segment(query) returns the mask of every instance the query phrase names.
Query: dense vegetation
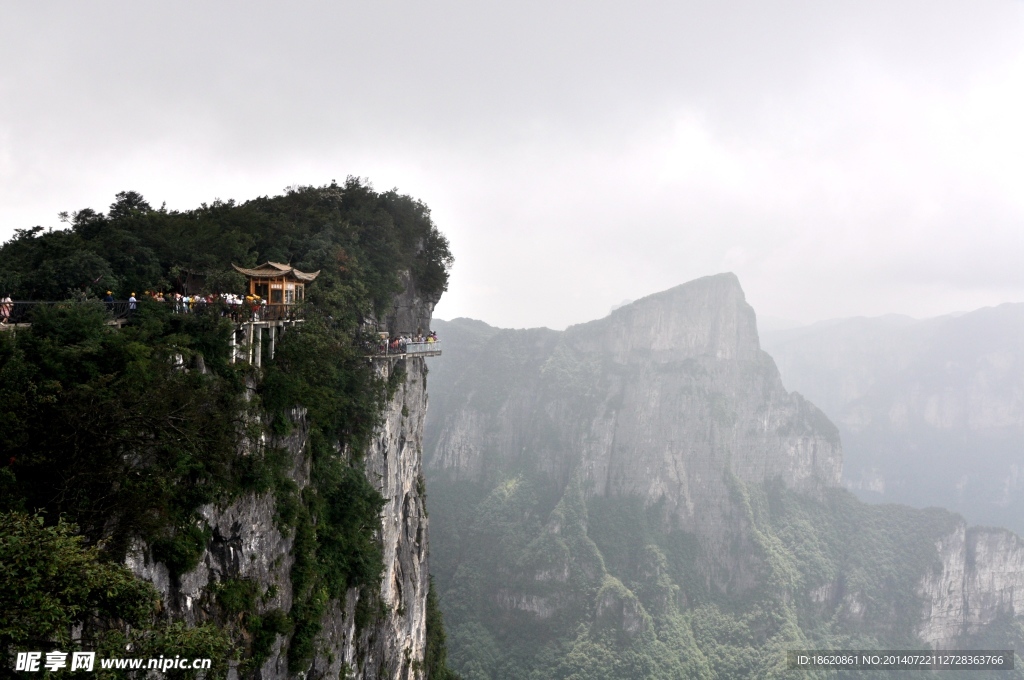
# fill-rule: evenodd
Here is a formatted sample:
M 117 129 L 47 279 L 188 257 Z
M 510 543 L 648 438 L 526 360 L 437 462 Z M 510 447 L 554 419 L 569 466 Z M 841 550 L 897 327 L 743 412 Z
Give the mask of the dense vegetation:
M 131 579 L 116 565 L 139 539 L 176 575 L 195 567 L 211 535 L 198 510 L 207 503 L 225 504 L 243 493 L 274 492 L 280 529 L 295 537 L 292 610 L 257 613 L 264 592 L 247 580 L 222 583 L 210 593 L 213 626 L 199 630 L 206 646 L 232 644 L 251 669 L 260 663 L 277 634 L 289 634 L 289 666 L 294 672 L 307 666 L 327 601 L 360 587 L 370 603 L 383 565 L 375 534 L 383 498 L 363 475 L 360 458 L 387 400 L 389 387 L 363 358 L 361 330 L 368 319 L 380 318 L 401 286 L 399 272 L 409 270 L 421 295 L 438 296 L 446 288 L 451 256 L 424 204 L 392 191 L 381 193 L 352 177 L 343 185 L 295 188 L 280 196 L 239 203 L 218 201 L 184 213 L 154 208 L 136 192 L 122 192 L 106 214 L 89 209 L 62 215 L 68 229 L 22 229 L 0 249 L 0 289 L 18 299 L 70 301 L 33 310 L 31 327 L 0 333 L 0 416 L 4 425 L 4 453 L 0 465 L 0 509 L 6 542 L 39 525 L 64 561 L 90 571 L 64 615 L 32 626 L 9 609 L 0 610 L 0 654 L 32 641 L 65 639 L 71 625 L 86 623 L 100 631 L 142 625 L 152 639 L 164 639 L 152 619 L 155 593 L 135 584 L 130 607 L 96 598 L 95 588 L 120 588 Z M 250 266 L 266 260 L 289 262 L 301 270 L 322 272 L 306 294 L 306 322 L 281 338 L 275 359 L 261 369 L 227 362 L 231 323 L 215 311 L 182 315 L 141 295 L 139 309 L 121 329 L 108 324 L 106 308 L 95 299 L 109 289 L 120 299 L 141 291 L 245 293 L 231 263 Z M 312 472 L 310 485 L 301 490 L 289 475 L 292 463 L 273 442 L 292 428 L 294 408 L 305 409 Z M 40 564 L 11 572 L 10 550 L 0 555 L 5 590 L 44 599 L 62 588 L 51 571 L 44 579 L 31 576 Z
M 74 649 L 78 642 L 71 637 L 73 626 L 91 617 L 102 625 L 91 626 L 84 641 L 102 657 L 123 656 L 127 647 L 138 657 L 181 656 L 212 659 L 211 673 L 220 677 L 226 673 L 230 642 L 227 635 L 208 622 L 190 629 L 178 623 L 157 620 L 158 607 L 157 594 L 151 585 L 136 578 L 127 568 L 104 559 L 97 545 L 86 547 L 75 526 L 62 521 L 50 526 L 45 525 L 44 518 L 15 512 L 0 514 L 0 595 L 0 649 Z M 97 664 L 95 671 L 98 678 L 119 677 L 115 671 L 104 671 Z M 125 631 L 110 624 L 115 622 L 129 625 Z M 168 677 L 179 677 L 184 671 L 169 671 Z
M 641 498 L 589 498 L 574 481 L 552 508 L 546 480 L 518 476 L 489 489 L 473 482 L 432 482 L 433 541 L 445 610 L 455 622 L 448 631 L 453 666 L 468 680 L 525 678 L 574 680 L 633 677 L 676 679 L 790 677 L 785 654 L 790 649 L 923 649 L 914 627 L 922 608 L 914 586 L 936 563 L 935 540 L 951 530 L 958 518 L 946 511 L 863 505 L 846 491 L 833 490 L 821 501 L 795 493 L 778 484 L 748 488 L 735 479 L 733 503 L 746 526 L 721 536 L 734 569 L 754 574 L 753 587 L 722 590 L 708 576 L 709 547 L 700 536 L 672 528 L 660 506 L 646 507 Z M 1019 648 L 1024 641 L 1019 621 L 1009 619 L 977 640 L 977 648 L 998 649 Z M 931 677 L 926 673 L 901 671 L 893 673 L 846 672 L 852 677 Z M 972 671 L 963 677 L 1021 677 L 1017 673 Z M 962 674 L 945 670 L 935 677 L 957 678 Z M 803 670 L 804 677 L 835 677 Z
M 424 294 L 441 294 L 447 287 L 447 272 L 452 262 L 446 239 L 433 224 L 425 204 L 393 191 L 378 193 L 357 178 L 349 178 L 344 185 L 293 188 L 280 197 L 264 197 L 241 203 L 217 201 L 194 210 L 180 212 L 153 208 L 139 193 L 120 192 L 106 215 L 89 208 L 61 215 L 71 228 L 59 230 L 19 229 L 0 252 L 0 289 L 18 299 L 57 300 L 100 295 L 109 289 L 121 300 L 134 291 L 183 289 L 191 284 L 216 292 L 225 291 L 242 283 L 230 265 L 252 266 L 266 260 L 290 263 L 302 271 L 323 271 L 309 293 L 349 322 L 368 312 L 382 312 L 400 288 L 396 273 L 410 269 Z

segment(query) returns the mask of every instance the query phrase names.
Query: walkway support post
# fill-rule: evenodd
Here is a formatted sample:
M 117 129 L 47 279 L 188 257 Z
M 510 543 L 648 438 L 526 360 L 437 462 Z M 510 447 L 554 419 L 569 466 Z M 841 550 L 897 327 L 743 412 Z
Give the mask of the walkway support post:
M 254 325 L 252 321 L 247 324 L 247 354 L 248 362 L 251 366 L 253 362 L 254 334 Z
M 262 352 L 262 325 L 255 328 L 256 335 L 255 352 L 255 366 L 261 366 Z

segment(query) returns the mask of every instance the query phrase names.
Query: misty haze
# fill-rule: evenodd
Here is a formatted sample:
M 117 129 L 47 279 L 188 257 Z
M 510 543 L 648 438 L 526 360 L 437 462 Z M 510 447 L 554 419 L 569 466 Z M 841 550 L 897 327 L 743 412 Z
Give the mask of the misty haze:
M 89 5 L 8 3 L 0 8 L 0 584 L 1 676 L 445 680 L 1024 677 L 1024 131 L 1024 5 L 1020 1 L 807 3 L 471 4 L 236 3 L 147 6 L 118 1 Z

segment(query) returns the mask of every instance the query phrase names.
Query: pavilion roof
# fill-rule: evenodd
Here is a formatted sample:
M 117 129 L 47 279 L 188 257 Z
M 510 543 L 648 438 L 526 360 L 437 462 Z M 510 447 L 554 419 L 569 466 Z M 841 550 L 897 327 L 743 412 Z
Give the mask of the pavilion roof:
M 308 282 L 313 281 L 319 274 L 320 270 L 310 273 L 302 272 L 289 265 L 269 261 L 252 268 L 245 268 L 232 264 L 235 270 L 251 278 L 279 278 L 293 276 L 297 281 Z

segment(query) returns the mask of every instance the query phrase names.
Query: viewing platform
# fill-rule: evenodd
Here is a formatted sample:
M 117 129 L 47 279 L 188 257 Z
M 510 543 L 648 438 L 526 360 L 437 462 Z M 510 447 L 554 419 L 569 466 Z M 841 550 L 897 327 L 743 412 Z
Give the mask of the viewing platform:
M 366 356 L 371 359 L 400 359 L 410 357 L 429 357 L 440 356 L 442 353 L 441 341 L 436 341 L 432 342 L 412 342 L 401 344 L 396 350 L 385 344 L 381 347 L 376 348 L 375 352 Z
M 302 322 L 302 312 L 298 305 L 283 303 L 266 303 L 255 305 L 244 303 L 231 304 L 222 300 L 208 302 L 203 299 L 196 301 L 188 301 L 172 299 L 158 304 L 165 305 L 173 314 L 192 315 L 212 315 L 233 321 L 235 327 L 229 342 L 232 363 L 243 361 L 260 366 L 265 353 L 268 359 L 273 359 L 277 342 L 286 328 Z M 9 303 L 0 303 L 0 331 L 31 327 L 33 313 L 40 308 L 77 305 L 91 305 L 98 309 L 104 309 L 109 316 L 106 324 L 120 328 L 129 321 L 138 308 L 139 302 L 122 301 L 106 302 L 94 300 L 70 301 L 13 301 Z

